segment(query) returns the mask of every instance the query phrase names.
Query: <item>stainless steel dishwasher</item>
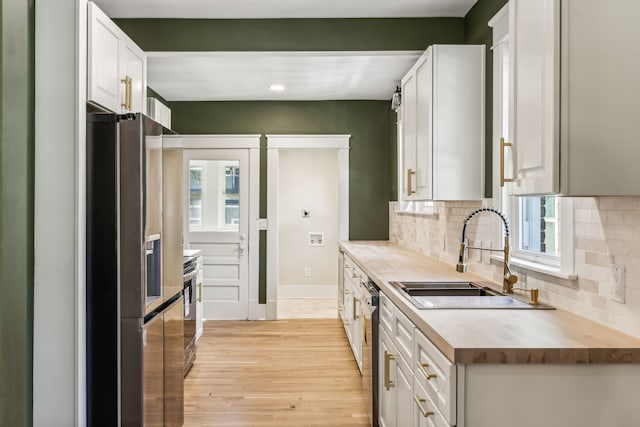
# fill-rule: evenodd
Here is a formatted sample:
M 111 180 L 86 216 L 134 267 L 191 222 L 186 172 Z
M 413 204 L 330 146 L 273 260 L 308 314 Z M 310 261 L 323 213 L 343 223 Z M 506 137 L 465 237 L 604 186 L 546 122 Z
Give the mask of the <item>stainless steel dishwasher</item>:
M 361 281 L 363 318 L 362 343 L 362 375 L 363 379 L 362 384 L 364 393 L 367 398 L 367 408 L 370 421 L 372 427 L 378 427 L 378 338 L 379 317 L 378 308 L 379 290 L 373 281 Z

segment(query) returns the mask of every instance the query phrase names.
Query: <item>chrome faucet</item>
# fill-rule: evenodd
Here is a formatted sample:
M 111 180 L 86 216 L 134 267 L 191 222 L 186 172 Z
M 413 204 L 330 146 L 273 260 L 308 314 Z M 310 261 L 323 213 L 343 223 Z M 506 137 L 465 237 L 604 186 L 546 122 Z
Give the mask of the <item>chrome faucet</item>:
M 471 249 L 489 251 L 500 251 L 504 253 L 503 282 L 503 292 L 511 294 L 513 291 L 513 285 L 518 281 L 517 276 L 511 273 L 509 266 L 509 239 L 510 231 L 508 222 L 505 216 L 499 210 L 492 208 L 481 208 L 472 212 L 464 221 L 458 262 L 456 267 L 456 271 L 461 272 L 467 272 L 467 266 L 466 259 L 467 253 L 466 249 Z M 482 212 L 492 212 L 499 216 L 503 223 L 504 229 L 504 244 L 503 249 L 498 249 L 471 247 L 467 245 L 466 238 L 466 231 L 468 222 L 477 214 Z

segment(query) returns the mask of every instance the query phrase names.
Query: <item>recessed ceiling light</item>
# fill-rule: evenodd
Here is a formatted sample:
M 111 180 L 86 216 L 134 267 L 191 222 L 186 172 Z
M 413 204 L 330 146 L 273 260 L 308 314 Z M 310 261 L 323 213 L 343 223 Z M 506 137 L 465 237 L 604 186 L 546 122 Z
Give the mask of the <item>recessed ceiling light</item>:
M 284 85 L 280 84 L 273 84 L 270 86 L 270 90 L 275 91 L 284 91 L 285 87 Z

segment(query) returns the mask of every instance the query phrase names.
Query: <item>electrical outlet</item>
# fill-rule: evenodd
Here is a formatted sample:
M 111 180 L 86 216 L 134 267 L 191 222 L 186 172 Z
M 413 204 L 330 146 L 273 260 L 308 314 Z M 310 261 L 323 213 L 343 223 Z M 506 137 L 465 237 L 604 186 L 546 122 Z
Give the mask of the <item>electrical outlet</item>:
M 304 270 L 304 277 L 311 277 L 311 268 L 309 267 L 305 267 Z
M 613 280 L 611 294 L 611 300 L 621 303 L 625 303 L 625 267 L 620 265 L 612 265 L 612 270 Z

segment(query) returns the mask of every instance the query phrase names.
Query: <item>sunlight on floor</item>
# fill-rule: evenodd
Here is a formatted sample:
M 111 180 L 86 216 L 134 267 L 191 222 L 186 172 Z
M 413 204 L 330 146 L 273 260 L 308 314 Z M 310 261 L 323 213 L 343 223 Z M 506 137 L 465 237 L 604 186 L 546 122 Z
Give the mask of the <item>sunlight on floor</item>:
M 293 298 L 289 299 L 278 299 L 278 319 L 293 319 L 316 318 L 333 319 L 337 318 L 337 300 L 334 298 Z

